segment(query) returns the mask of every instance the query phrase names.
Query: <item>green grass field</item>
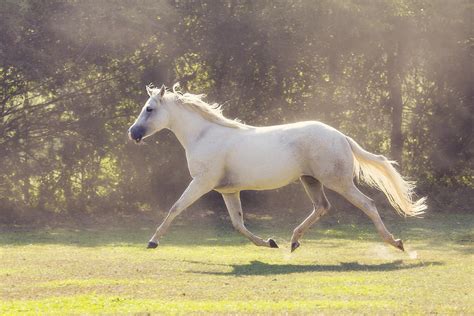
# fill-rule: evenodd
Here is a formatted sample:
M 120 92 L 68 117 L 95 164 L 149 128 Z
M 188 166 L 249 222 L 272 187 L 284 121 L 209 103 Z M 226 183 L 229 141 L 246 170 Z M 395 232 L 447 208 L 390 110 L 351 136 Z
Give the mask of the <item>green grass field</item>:
M 397 219 L 386 223 L 394 234 L 404 239 L 407 252 L 403 253 L 382 244 L 370 223 L 331 225 L 320 223 L 310 230 L 295 253 L 289 254 L 289 240 L 293 222 L 289 223 L 253 219 L 248 221 L 251 229 L 264 237 L 274 236 L 281 249 L 259 248 L 254 246 L 232 229 L 230 223 L 219 225 L 197 222 L 181 222 L 174 226 L 156 250 L 144 249 L 154 224 L 144 227 L 105 229 L 52 229 L 30 230 L 3 227 L 0 236 L 0 314 L 37 313 L 56 314 L 115 313 L 203 313 L 220 314 L 231 313 L 248 314 L 252 313 L 387 314 L 474 314 L 474 259 L 474 215 L 439 215 L 433 214 L 424 219 Z

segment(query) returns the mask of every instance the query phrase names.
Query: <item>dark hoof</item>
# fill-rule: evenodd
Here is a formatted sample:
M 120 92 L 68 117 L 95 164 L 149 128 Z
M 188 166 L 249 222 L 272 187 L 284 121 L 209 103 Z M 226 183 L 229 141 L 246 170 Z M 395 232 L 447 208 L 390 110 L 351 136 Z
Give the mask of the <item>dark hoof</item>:
M 405 251 L 404 246 L 402 240 L 398 239 L 396 241 L 395 239 L 396 245 L 396 247 L 402 251 Z
M 268 241 L 271 248 L 279 248 L 277 244 L 273 239 L 269 239 Z
M 301 244 L 297 241 L 298 242 L 293 242 L 291 245 L 291 252 L 295 252 L 293 251 L 296 250 L 300 245 Z
M 154 249 L 158 247 L 158 243 L 152 241 L 151 240 L 148 244 L 147 248 L 150 249 Z

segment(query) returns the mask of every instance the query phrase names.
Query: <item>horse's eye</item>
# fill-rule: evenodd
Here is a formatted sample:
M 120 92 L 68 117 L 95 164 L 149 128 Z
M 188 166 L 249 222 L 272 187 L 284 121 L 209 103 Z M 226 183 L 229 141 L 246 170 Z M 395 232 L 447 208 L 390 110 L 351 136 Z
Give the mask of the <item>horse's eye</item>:
M 147 107 L 146 110 L 148 112 L 152 112 L 153 109 L 149 107 Z

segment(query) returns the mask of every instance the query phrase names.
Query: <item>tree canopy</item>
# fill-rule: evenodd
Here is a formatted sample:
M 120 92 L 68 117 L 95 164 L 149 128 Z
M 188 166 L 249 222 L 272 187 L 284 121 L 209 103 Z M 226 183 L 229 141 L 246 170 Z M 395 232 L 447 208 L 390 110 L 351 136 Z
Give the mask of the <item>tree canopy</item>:
M 471 196 L 473 187 L 473 134 L 474 100 L 472 4 L 469 0 L 443 1 L 414 0 L 278 1 L 220 0 L 130 1 L 0 0 L 0 213 L 3 221 L 12 221 L 27 213 L 76 215 L 118 212 L 142 212 L 169 206 L 189 180 L 182 150 L 176 140 L 166 132 L 148 141 L 148 145 L 137 147 L 127 141 L 126 131 L 146 99 L 145 85 L 150 83 L 171 85 L 178 81 L 186 91 L 207 94 L 209 100 L 224 104 L 225 115 L 255 125 L 265 125 L 308 120 L 320 120 L 337 128 L 354 138 L 367 149 L 398 160 L 404 174 L 418 182 L 423 193 L 459 190 Z M 442 203 L 443 196 L 433 196 L 434 202 Z

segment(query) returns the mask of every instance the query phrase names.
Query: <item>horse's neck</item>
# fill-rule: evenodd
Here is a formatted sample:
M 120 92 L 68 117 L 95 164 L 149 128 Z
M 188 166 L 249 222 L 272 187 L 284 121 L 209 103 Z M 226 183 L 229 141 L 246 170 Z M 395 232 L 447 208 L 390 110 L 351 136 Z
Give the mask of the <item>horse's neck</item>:
M 175 134 L 181 144 L 186 150 L 192 146 L 203 134 L 207 130 L 216 124 L 205 119 L 199 114 L 189 110 L 187 110 L 180 106 L 176 106 L 173 110 L 173 113 L 169 129 Z

